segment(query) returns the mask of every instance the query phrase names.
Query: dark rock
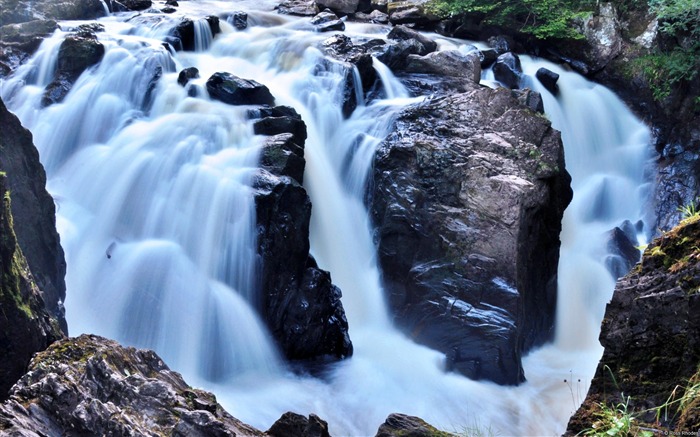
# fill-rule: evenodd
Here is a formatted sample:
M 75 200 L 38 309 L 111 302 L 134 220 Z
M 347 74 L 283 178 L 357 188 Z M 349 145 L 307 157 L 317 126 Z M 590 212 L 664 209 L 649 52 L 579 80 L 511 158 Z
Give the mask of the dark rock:
M 485 49 L 481 51 L 481 68 L 487 68 L 495 62 L 498 57 L 498 53 L 493 49 Z
M 165 3 L 166 5 L 174 7 L 178 7 L 179 6 L 179 2 L 178 4 L 177 0 L 166 0 Z
M 515 45 L 513 39 L 507 36 L 500 35 L 488 38 L 488 43 L 498 55 L 501 55 L 512 51 Z
M 189 67 L 184 69 L 179 73 L 177 83 L 184 87 L 191 79 L 195 79 L 200 77 L 199 70 L 195 67 Z
M 373 65 L 373 58 L 365 46 L 353 44 L 350 38 L 342 34 L 337 34 L 323 41 L 322 50 L 324 54 L 344 63 L 344 68 L 348 69 L 354 66 L 359 74 L 361 82 L 362 89 L 365 94 L 372 90 L 377 80 L 377 75 Z M 346 86 L 349 88 L 346 93 L 350 99 L 354 99 L 355 78 L 350 69 L 346 73 Z M 352 112 L 350 110 L 347 115 Z
M 9 435 L 62 435 L 81 436 L 94 435 L 149 436 L 153 435 L 230 437 L 235 435 L 262 436 L 262 432 L 235 419 L 222 408 L 211 393 L 188 386 L 179 373 L 170 370 L 153 351 L 125 348 L 113 341 L 95 336 L 83 335 L 77 338 L 61 340 L 33 358 L 28 372 L 12 389 L 11 396 L 0 408 L 0 430 Z
M 337 17 L 333 12 L 323 11 L 318 14 L 311 19 L 311 23 L 316 31 L 320 32 L 335 31 L 343 31 L 345 28 L 345 23 Z
M 172 41 L 168 41 L 178 50 L 191 51 L 195 51 L 195 24 L 191 19 L 183 18 L 171 31 L 169 36 Z M 208 23 L 212 36 L 215 36 L 221 32 L 219 22 L 219 18 L 215 16 L 208 16 L 203 19 Z
M 405 72 L 434 74 L 443 77 L 450 77 L 463 78 L 478 84 L 480 80 L 481 72 L 480 60 L 476 54 L 472 54 L 466 55 L 458 50 L 450 50 L 446 51 L 434 52 L 425 56 L 411 55 L 408 56 L 407 65 L 404 69 Z
M 243 79 L 225 72 L 219 72 L 212 75 L 208 80 L 206 84 L 207 90 L 211 98 L 233 105 L 274 105 L 274 98 L 270 93 L 267 87 L 253 80 Z
M 7 397 L 10 388 L 24 374 L 32 356 L 63 336 L 57 320 L 47 310 L 39 289 L 36 284 L 16 238 L 11 209 L 11 194 L 7 187 L 6 175 L 0 173 L 0 309 L 0 343 L 1 347 L 0 362 L 0 400 L 4 401 Z M 31 176 L 24 173 L 23 177 L 28 178 Z M 5 111 L 4 105 L 0 111 Z
M 543 67 L 538 69 L 536 73 L 536 77 L 548 91 L 555 95 L 558 93 L 558 87 L 557 82 L 559 78 L 558 74 Z
M 27 60 L 36 50 L 44 39 L 58 29 L 58 24 L 53 20 L 38 20 L 17 24 L 10 24 L 0 27 L 0 65 L 4 65 L 5 71 L 0 73 L 0 77 L 8 75 Z
M 541 94 L 535 91 L 526 88 L 521 90 L 512 90 L 511 93 L 522 105 L 527 107 L 533 111 L 544 115 L 544 103 Z
M 370 50 L 378 60 L 385 64 L 394 72 L 400 72 L 406 67 L 409 55 L 419 55 L 424 50 L 424 46 L 414 39 L 403 41 L 399 41 L 395 43 L 383 43 L 379 44 L 375 43 L 371 45 Z
M 128 10 L 135 11 L 139 11 L 144 10 L 150 8 L 152 4 L 151 0 L 119 0 L 121 4 L 125 6 Z
M 265 433 L 272 437 L 330 437 L 327 423 L 314 414 L 310 414 L 308 418 L 292 412 L 286 412 Z
M 408 108 L 399 116 L 390 135 L 378 147 L 369 194 L 371 214 L 377 229 L 378 256 L 391 310 L 397 323 L 417 341 L 448 354 L 448 367 L 475 379 L 487 379 L 503 384 L 517 384 L 524 380 L 521 364 L 521 353 L 552 338 L 553 333 L 561 216 L 571 197 L 568 175 L 565 171 L 560 137 L 547 120 L 520 106 L 506 89 L 492 90 L 472 84 L 472 91 L 428 101 Z
M 519 88 L 522 73 L 522 69 L 519 57 L 515 54 L 509 52 L 499 56 L 493 66 L 494 75 L 496 79 L 512 89 Z
M 170 14 L 176 12 L 176 10 L 174 7 L 166 6 L 159 10 L 163 13 Z
M 292 133 L 292 140 L 298 144 L 304 144 L 307 137 L 306 125 L 300 117 L 284 116 L 279 117 L 266 117 L 256 121 L 253 124 L 253 130 L 255 135 L 269 135 L 271 136 L 284 133 Z
M 39 155 L 32 142 L 32 134 L 22 127 L 17 117 L 10 113 L 0 100 L 0 171 L 8 174 L 5 186 L 12 194 L 12 213 L 15 224 L 14 230 L 20 247 L 34 278 L 34 283 L 39 289 L 47 310 L 51 317 L 57 319 L 61 329 L 67 334 L 67 327 L 64 316 L 62 303 L 65 299 L 65 278 L 66 267 L 63 250 L 56 229 L 54 201 L 46 190 L 46 177 L 44 169 L 39 160 Z M 26 340 L 28 343 L 35 340 Z
M 386 420 L 379 428 L 375 437 L 448 437 L 450 434 L 441 431 L 421 419 L 417 417 L 394 413 L 388 416 Z
M 248 26 L 248 13 L 240 11 L 235 11 L 227 20 L 238 30 L 245 30 Z
M 600 343 L 605 348 L 585 401 L 569 422 L 568 433 L 575 434 L 586 429 L 591 429 L 600 411 L 600 403 L 614 407 L 622 402 L 635 418 L 635 425 L 641 428 L 653 428 L 670 435 L 698 429 L 700 418 L 697 414 L 697 392 L 689 398 L 695 401 L 687 406 L 677 400 L 683 398 L 686 387 L 700 382 L 700 293 L 700 222 L 696 218 L 687 221 L 652 242 L 644 252 L 641 262 L 626 276 L 617 282 L 613 296 L 606 309 L 601 328 Z M 656 411 L 660 407 L 664 414 L 657 416 Z
M 37 20 L 87 20 L 101 17 L 105 15 L 104 5 L 101 0 L 0 0 L 0 26 L 12 23 L 22 23 Z
M 620 278 L 630 271 L 635 264 L 639 261 L 641 253 L 636 247 L 636 240 L 635 236 L 630 236 L 619 227 L 616 227 L 608 233 L 608 238 L 606 246 L 609 254 L 606 258 L 606 266 L 615 279 Z
M 305 166 L 304 153 L 304 149 L 295 142 L 293 134 L 287 133 L 273 136 L 266 141 L 261 152 L 260 166 L 274 175 L 287 176 L 293 179 L 299 184 L 303 184 L 303 178 Z
M 372 10 L 376 10 L 381 12 L 383 13 L 387 13 L 388 1 L 389 0 L 371 0 L 370 2 L 370 6 Z
M 316 4 L 315 0 L 284 0 L 277 8 L 278 12 L 282 14 L 301 16 L 313 16 L 319 13 L 319 9 Z
M 405 26 L 398 25 L 392 28 L 392 30 L 388 33 L 387 38 L 391 40 L 400 41 L 416 40 L 420 44 L 421 48 L 417 54 L 423 56 L 428 54 L 437 50 L 437 43 L 429 38 L 416 31 Z
M 355 14 L 355 19 L 359 21 L 363 21 L 378 24 L 387 24 L 389 21 L 388 15 L 378 10 L 374 10 L 369 13 L 363 13 L 359 12 Z
M 334 13 L 344 15 L 353 14 L 358 11 L 358 8 L 360 4 L 360 0 L 316 0 L 317 7 L 321 10 L 328 8 Z
M 66 78 L 66 76 L 59 76 L 46 86 L 42 99 L 42 106 L 48 106 L 53 104 L 62 102 L 73 86 L 73 81 Z

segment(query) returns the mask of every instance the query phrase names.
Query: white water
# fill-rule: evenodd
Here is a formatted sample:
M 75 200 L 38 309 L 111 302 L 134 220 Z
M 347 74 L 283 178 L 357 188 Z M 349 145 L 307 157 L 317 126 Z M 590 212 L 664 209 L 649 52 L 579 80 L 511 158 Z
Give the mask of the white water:
M 125 16 L 103 19 L 108 31 L 98 36 L 108 50 L 101 64 L 82 75 L 62 104 L 40 109 L 42 88 L 51 80 L 62 32 L 45 41 L 37 55 L 0 89 L 3 99 L 32 131 L 49 175 L 49 188 L 58 203 L 58 224 L 68 261 L 66 309 L 71 335 L 92 331 L 134 345 L 154 348 L 191 383 L 211 389 L 233 415 L 264 430 L 288 409 L 303 414 L 315 413 L 329 422 L 333 435 L 372 435 L 390 412 L 415 414 L 451 432 L 476 427 L 503 435 L 559 435 L 583 396 L 600 351 L 595 336 L 613 283 L 603 265 L 602 234 L 626 218 L 635 221 L 640 213 L 643 158 L 648 134 L 610 92 L 562 70 L 560 104 L 544 90 L 545 106 L 556 127 L 562 129 L 576 198 L 565 215 L 560 280 L 560 303 L 557 342 L 525 357 L 527 383 L 512 389 L 444 373 L 442 355 L 412 343 L 391 327 L 386 313 L 362 191 L 376 144 L 386 135 L 393 113 L 409 102 L 404 89 L 379 62 L 376 66 L 390 99 L 360 106 L 348 120 L 343 119 L 338 102 L 342 75 L 333 69 L 313 76 L 321 52 L 312 47 L 328 36 L 308 32 L 305 21 L 252 11 L 249 22 L 262 24 L 237 33 L 221 20 L 223 33 L 211 41 L 203 31 L 195 53 L 170 53 L 159 44 L 168 24 L 151 20 L 147 13 L 127 24 Z M 306 185 L 313 203 L 311 244 L 314 255 L 341 288 L 356 354 L 335 366 L 324 379 L 294 376 L 286 370 L 256 313 L 253 212 L 248 181 L 256 162 L 258 141 L 245 117 L 245 110 L 209 100 L 203 91 L 205 79 L 218 70 L 266 83 L 279 104 L 294 106 L 308 125 Z M 176 82 L 177 72 L 190 65 L 200 69 L 200 98 L 191 98 Z M 613 188 L 602 219 L 585 210 L 596 186 Z M 182 2 L 192 18 L 231 9 L 228 3 Z M 164 70 L 149 112 L 144 97 L 155 65 Z M 348 33 L 357 37 L 386 32 L 386 28 L 348 23 Z M 237 2 L 236 9 L 270 6 Z M 536 63 L 527 61 L 524 66 L 529 73 Z

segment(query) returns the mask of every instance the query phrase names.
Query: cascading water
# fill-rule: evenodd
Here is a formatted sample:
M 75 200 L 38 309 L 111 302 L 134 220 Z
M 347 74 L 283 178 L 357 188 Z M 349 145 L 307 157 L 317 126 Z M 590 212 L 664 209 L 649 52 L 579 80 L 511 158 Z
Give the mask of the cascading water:
M 32 131 L 49 176 L 49 188 L 58 203 L 58 224 L 68 261 L 67 316 L 72 335 L 93 331 L 138 346 L 154 348 L 192 383 L 211 389 L 234 416 L 264 430 L 284 412 L 315 413 L 328 421 L 334 435 L 371 435 L 392 411 L 417 415 L 444 429 L 460 431 L 477 428 L 507 435 L 557 435 L 585 395 L 585 379 L 590 377 L 601 350 L 595 340 L 604 302 L 609 298 L 613 282 L 604 265 L 604 233 L 625 219 L 638 220 L 643 190 L 642 169 L 648 133 L 612 93 L 547 63 L 547 67 L 560 73 L 560 94 L 556 99 L 544 90 L 545 106 L 553 124 L 563 132 L 569 169 L 574 179 L 575 198 L 565 217 L 560 278 L 560 302 L 557 343 L 532 352 L 523 362 L 529 382 L 516 388 L 469 380 L 443 371 L 442 355 L 413 343 L 392 328 L 386 312 L 363 193 L 375 147 L 389 131 L 393 115 L 412 99 L 383 63 L 374 62 L 387 98 L 358 106 L 350 118 L 343 118 L 340 101 L 344 71 L 328 65 L 319 73 L 322 56 L 316 47 L 326 36 L 309 31 L 306 21 L 250 10 L 250 28 L 238 33 L 222 20 L 222 33 L 212 40 L 203 31 L 195 52 L 169 52 L 160 42 L 171 22 L 146 13 L 127 22 L 128 14 L 102 19 L 107 31 L 98 35 L 107 50 L 102 63 L 84 73 L 62 103 L 41 108 L 42 88 L 51 80 L 63 31 L 46 40 L 31 61 L 2 83 L 1 97 Z M 254 135 L 244 110 L 208 99 L 203 81 L 218 70 L 266 83 L 279 104 L 294 106 L 308 125 L 305 184 L 313 203 L 311 242 L 313 254 L 342 290 L 355 356 L 334 366 L 324 379 L 292 375 L 285 368 L 255 311 L 255 215 L 248 181 L 257 164 L 259 138 Z M 225 11 L 228 3 L 184 2 L 180 10 L 192 16 L 205 16 L 210 10 Z M 197 66 L 202 78 L 194 80 L 196 99 L 176 83 L 178 70 Z M 346 34 L 368 36 L 387 33 L 387 28 L 349 23 Z M 163 72 L 156 89 L 148 93 L 156 71 Z M 543 63 L 525 60 L 527 74 Z M 462 43 L 442 40 L 443 48 Z M 239 2 L 236 8 L 262 7 Z M 573 386 L 563 380 L 584 380 Z M 586 339 L 574 334 L 586 330 Z

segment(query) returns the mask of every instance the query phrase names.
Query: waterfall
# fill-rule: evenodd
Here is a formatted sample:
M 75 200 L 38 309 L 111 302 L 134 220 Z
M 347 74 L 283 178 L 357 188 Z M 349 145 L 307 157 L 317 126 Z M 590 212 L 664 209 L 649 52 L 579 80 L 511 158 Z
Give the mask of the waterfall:
M 376 146 L 386 136 L 397 113 L 406 105 L 416 101 L 382 63 L 374 61 L 386 98 L 359 105 L 349 118 L 342 117 L 341 102 L 346 70 L 324 62 L 318 45 L 330 35 L 312 32 L 304 19 L 269 14 L 274 2 L 236 2 L 235 9 L 248 9 L 252 25 L 240 33 L 222 20 L 220 34 L 213 38 L 202 29 L 195 52 L 171 52 L 160 43 L 179 16 L 118 14 L 101 20 L 107 30 L 97 35 L 107 50 L 101 63 L 82 74 L 62 103 L 41 107 L 42 88 L 51 80 L 64 31 L 47 38 L 29 62 L 0 84 L 2 98 L 32 132 L 49 177 L 48 187 L 58 204 L 57 223 L 67 258 L 67 318 L 72 335 L 91 331 L 132 345 L 153 348 L 191 383 L 213 391 L 233 416 L 265 430 L 284 412 L 314 413 L 328 421 L 333 435 L 372 435 L 390 412 L 415 414 L 448 431 L 513 435 L 559 435 L 584 394 L 600 351 L 595 338 L 605 301 L 609 298 L 613 282 L 604 265 L 604 233 L 624 220 L 638 221 L 645 192 L 641 172 L 648 133 L 612 93 L 554 65 L 523 58 L 528 75 L 542 65 L 561 74 L 559 96 L 555 98 L 532 80 L 531 85 L 542 92 L 548 115 L 563 136 L 576 196 L 564 219 L 557 343 L 532 352 L 523 362 L 529 382 L 517 387 L 503 387 L 444 372 L 444 355 L 413 343 L 391 326 L 383 295 L 368 215 L 362 197 Z M 256 167 L 261 139 L 254 135 L 245 110 L 208 99 L 204 84 L 208 77 L 221 70 L 268 85 L 278 104 L 295 107 L 307 124 L 305 186 L 312 200 L 311 249 L 321 268 L 329 270 L 342 292 L 356 354 L 332 366 L 322 379 L 288 372 L 256 311 L 255 213 L 249 181 Z M 200 17 L 230 7 L 222 2 L 182 2 L 179 11 L 189 17 Z M 198 67 L 201 78 L 193 80 L 197 98 L 177 84 L 177 73 L 185 67 Z M 348 23 L 346 35 L 366 37 L 386 35 L 386 27 Z M 155 75 L 161 74 L 155 89 L 149 94 Z

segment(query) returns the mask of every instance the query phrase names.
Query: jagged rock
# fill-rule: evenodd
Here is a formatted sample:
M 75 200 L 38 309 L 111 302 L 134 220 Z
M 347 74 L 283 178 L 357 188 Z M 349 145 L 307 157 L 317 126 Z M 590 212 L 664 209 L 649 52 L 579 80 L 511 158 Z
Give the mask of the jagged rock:
M 7 187 L 6 175 L 0 173 L 0 309 L 0 351 L 0 401 L 6 400 L 10 388 L 24 373 L 33 354 L 45 349 L 50 344 L 63 336 L 57 320 L 48 313 L 40 291 L 36 284 L 16 238 L 11 209 L 11 194 Z
M 381 40 L 373 40 L 368 42 L 369 49 L 377 59 L 386 65 L 394 72 L 400 72 L 407 66 L 408 55 L 419 55 L 424 50 L 424 46 L 414 39 L 395 42 L 388 42 Z
M 28 22 L 16 24 L 10 24 L 0 27 L 0 67 L 5 71 L 0 71 L 0 77 L 7 76 L 28 59 L 33 52 L 39 47 L 44 38 L 50 35 L 59 27 L 55 20 L 37 20 Z
M 512 89 L 519 88 L 522 73 L 522 69 L 519 57 L 515 54 L 509 52 L 498 56 L 493 66 L 494 78 Z
M 253 130 L 255 135 L 268 135 L 270 136 L 285 133 L 292 133 L 292 140 L 298 144 L 304 144 L 307 137 L 306 125 L 299 116 L 281 116 L 279 117 L 266 117 L 256 121 L 253 124 Z
M 119 0 L 121 4 L 125 6 L 128 10 L 135 11 L 139 11 L 144 10 L 150 8 L 152 4 L 151 0 Z
M 344 15 L 353 14 L 358 11 L 358 8 L 360 4 L 360 0 L 316 0 L 316 4 L 320 10 L 326 9 L 330 9 L 333 13 Z
M 619 227 L 616 227 L 608 233 L 608 240 L 606 246 L 609 253 L 605 260 L 606 266 L 615 279 L 619 278 L 625 275 L 639 260 L 641 253 L 636 247 L 636 239 L 634 235 L 630 235 Z
M 263 436 L 262 432 L 233 418 L 217 402 L 213 394 L 189 386 L 177 372 L 171 371 L 153 351 L 122 347 L 116 342 L 92 335 L 83 335 L 79 337 L 59 341 L 32 359 L 28 372 L 12 389 L 10 399 L 0 406 L 0 433 L 11 435 L 129 435 L 216 436 Z
M 485 69 L 492 65 L 497 59 L 499 55 L 496 50 L 492 49 L 485 49 L 480 51 L 481 55 L 481 67 Z
M 389 21 L 388 15 L 378 10 L 374 10 L 369 13 L 363 13 L 359 12 L 355 14 L 355 19 L 359 21 L 364 21 L 377 24 L 387 24 Z
M 541 94 L 535 91 L 526 88 L 521 90 L 512 90 L 511 93 L 522 105 L 527 107 L 533 111 L 539 113 L 544 114 L 544 103 Z
M 501 55 L 512 51 L 515 45 L 513 40 L 509 37 L 503 35 L 488 37 L 488 43 L 498 55 Z
M 62 43 L 59 49 L 56 74 L 55 78 L 46 88 L 42 100 L 42 104 L 46 106 L 62 101 L 70 90 L 76 79 L 88 68 L 100 62 L 104 56 L 105 50 L 104 46 L 99 42 L 95 34 L 89 30 L 83 29 L 77 33 L 66 37 Z
M 300 16 L 314 16 L 319 13 L 319 9 L 316 4 L 315 0 L 284 0 L 277 8 L 278 12 L 284 14 Z
M 270 105 L 274 104 L 274 98 L 267 87 L 253 80 L 243 79 L 226 72 L 219 72 L 212 75 L 208 80 L 206 84 L 207 90 L 211 98 L 233 105 Z
M 421 24 L 426 24 L 432 22 L 438 21 L 440 17 L 430 12 L 429 8 L 426 7 L 430 0 L 401 0 L 397 1 L 389 0 L 387 4 L 387 12 L 389 16 L 389 19 L 392 24 L 406 24 L 410 23 Z
M 571 198 L 570 179 L 565 170 L 560 137 L 547 120 L 520 106 L 506 89 L 492 90 L 473 85 L 469 92 L 432 100 L 407 108 L 398 118 L 391 133 L 377 148 L 369 194 L 371 214 L 377 230 L 378 259 L 383 272 L 389 305 L 397 323 L 417 341 L 448 354 L 448 367 L 475 379 L 487 379 L 503 384 L 517 384 L 524 380 L 520 359 L 521 353 L 551 338 L 553 333 L 560 228 L 563 211 Z
M 46 177 L 44 169 L 39 160 L 39 155 L 33 144 L 31 133 L 22 127 L 17 117 L 6 109 L 4 104 L 0 99 L 0 171 L 7 173 L 6 187 L 12 193 L 12 213 L 15 223 L 14 229 L 21 249 L 33 274 L 35 284 L 39 288 L 49 314 L 57 319 L 62 330 L 67 333 L 67 328 L 64 316 L 62 303 L 65 299 L 65 278 L 66 267 L 63 250 L 60 244 L 60 239 L 56 229 L 54 201 L 46 190 Z
M 480 58 L 475 54 L 465 54 L 456 50 L 448 50 L 446 51 L 434 52 L 425 56 L 409 55 L 404 71 L 410 73 L 423 73 L 432 74 L 447 78 L 462 78 L 467 79 L 475 83 L 479 83 L 481 74 Z
M 171 43 L 177 50 L 190 51 L 195 51 L 195 24 L 191 19 L 183 18 L 178 25 L 171 30 L 169 38 L 167 42 Z M 210 28 L 213 37 L 221 32 L 219 22 L 219 18 L 215 16 L 207 16 L 205 19 Z
M 386 420 L 379 428 L 375 437 L 449 437 L 451 434 L 439 430 L 418 417 L 395 413 L 388 416 Z
M 317 32 L 340 31 L 345 30 L 345 23 L 341 20 L 334 13 L 327 11 L 323 11 L 318 14 L 312 18 L 310 22 L 314 27 Z
M 542 84 L 545 88 L 555 95 L 558 93 L 558 87 L 557 82 L 559 78 L 558 74 L 543 67 L 538 69 L 535 76 Z
M 191 79 L 195 79 L 200 77 L 199 70 L 195 67 L 189 67 L 184 69 L 179 73 L 177 83 L 184 87 Z
M 392 28 L 392 30 L 388 33 L 387 38 L 391 40 L 400 41 L 416 40 L 420 45 L 420 49 L 417 55 L 423 56 L 435 51 L 437 48 L 437 43 L 431 39 L 414 30 L 407 27 L 399 25 Z
M 238 30 L 245 30 L 248 26 L 248 13 L 241 11 L 235 11 L 228 19 L 231 24 Z
M 314 414 L 310 414 L 308 418 L 292 412 L 286 412 L 265 433 L 272 437 L 330 437 L 327 423 Z
M 334 360 L 352 355 L 352 344 L 349 339 L 347 320 L 340 300 L 341 291 L 331 283 L 330 274 L 318 268 L 315 261 L 309 254 L 309 227 L 311 208 L 310 199 L 302 185 L 305 162 L 303 146 L 306 135 L 306 129 L 299 115 L 290 107 L 274 107 L 251 111 L 251 115 L 261 116 L 262 127 L 271 128 L 269 133 L 277 133 L 267 140 L 261 150 L 260 162 L 262 167 L 253 179 L 256 209 L 258 252 L 262 262 L 261 287 L 263 298 L 262 307 L 263 318 L 287 358 L 293 360 Z M 285 126 L 289 127 L 288 133 L 278 133 Z
M 367 48 L 362 45 L 354 45 L 350 38 L 342 34 L 337 34 L 323 41 L 322 48 L 323 53 L 328 56 L 341 62 L 339 65 L 345 70 L 346 80 L 345 82 L 343 112 L 346 116 L 350 115 L 357 105 L 355 90 L 355 77 L 352 71 L 353 65 L 357 70 L 360 77 L 362 90 L 365 94 L 372 90 L 378 78 L 373 65 L 373 59 Z M 332 68 L 328 64 L 325 69 Z
M 36 20 L 87 20 L 101 17 L 106 15 L 103 4 L 101 0 L 0 0 L 0 26 L 12 23 L 21 23 Z
M 687 404 L 679 402 L 689 386 L 700 383 L 700 252 L 700 220 L 696 216 L 653 241 L 644 252 L 641 262 L 626 276 L 617 282 L 613 296 L 606 309 L 601 328 L 600 342 L 605 348 L 585 401 L 569 422 L 567 433 L 573 435 L 585 429 L 591 429 L 602 402 L 611 407 L 621 402 L 635 418 L 635 425 L 644 428 L 655 428 L 666 434 L 678 434 L 684 431 L 696 431 L 700 426 L 700 417 L 697 413 L 698 393 L 689 393 Z M 655 408 L 665 405 L 664 413 L 657 417 Z

